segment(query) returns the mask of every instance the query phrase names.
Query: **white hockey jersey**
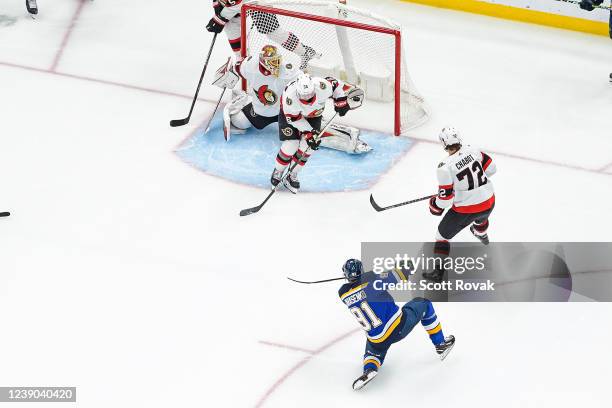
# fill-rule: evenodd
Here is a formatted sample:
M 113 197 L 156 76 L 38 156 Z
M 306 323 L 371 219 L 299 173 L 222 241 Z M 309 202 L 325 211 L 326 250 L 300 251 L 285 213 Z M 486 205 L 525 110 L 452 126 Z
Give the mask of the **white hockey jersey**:
M 493 185 L 489 178 L 496 172 L 496 166 L 491 157 L 481 150 L 467 146 L 462 146 L 459 151 L 448 157 L 438 165 L 437 174 L 439 186 L 439 192 L 435 203 L 441 208 L 448 208 L 452 204 L 455 211 L 461 213 L 477 213 L 491 208 L 494 204 L 495 198 Z
M 281 99 L 281 107 L 286 118 L 289 123 L 301 132 L 306 131 L 311 131 L 313 128 L 306 119 L 322 116 L 326 103 L 329 98 L 339 98 L 347 95 L 347 91 L 352 87 L 332 77 L 323 78 L 319 77 L 312 77 L 315 84 L 315 95 L 311 102 L 303 103 L 300 99 L 297 93 L 297 87 L 295 82 L 290 83 L 286 88 Z
M 248 0 L 213 0 L 213 7 L 217 7 L 217 4 L 223 7 L 219 15 L 227 21 L 220 21 L 223 25 L 226 22 L 239 15 L 243 4 L 248 2 Z
M 259 115 L 269 117 L 278 116 L 280 109 L 280 102 L 281 96 L 287 84 L 294 80 L 301 72 L 298 67 L 290 63 L 280 65 L 279 77 L 272 75 L 259 65 L 259 58 L 255 56 L 250 56 L 235 64 L 235 71 L 243 78 L 247 81 L 247 93 L 251 96 L 254 112 Z

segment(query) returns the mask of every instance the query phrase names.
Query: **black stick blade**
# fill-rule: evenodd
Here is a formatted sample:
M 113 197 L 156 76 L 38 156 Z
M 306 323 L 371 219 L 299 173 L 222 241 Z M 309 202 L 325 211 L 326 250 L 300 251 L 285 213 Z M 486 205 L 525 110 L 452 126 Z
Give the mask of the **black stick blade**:
M 0 217 L 6 217 L 10 216 L 10 212 L 0 212 Z
M 189 118 L 186 118 L 182 119 L 175 119 L 170 121 L 170 126 L 173 127 L 177 127 L 185 125 L 188 123 L 189 123 Z
M 241 218 L 243 216 L 247 216 L 258 212 L 261 209 L 262 205 L 246 209 L 241 210 L 239 214 L 240 214 Z
M 375 202 L 375 201 L 372 194 L 370 196 L 370 202 L 373 208 L 378 212 L 382 211 L 385 209 L 381 207 Z

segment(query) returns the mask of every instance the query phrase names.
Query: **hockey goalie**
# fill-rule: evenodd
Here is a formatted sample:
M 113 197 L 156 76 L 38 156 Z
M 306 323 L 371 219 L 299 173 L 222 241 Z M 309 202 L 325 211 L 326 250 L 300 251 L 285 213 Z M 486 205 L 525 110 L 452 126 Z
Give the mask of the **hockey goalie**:
M 237 134 L 245 133 L 251 127 L 260 130 L 273 123 L 278 122 L 281 108 L 281 97 L 286 87 L 304 73 L 297 67 L 289 63 L 283 64 L 282 57 L 274 45 L 264 45 L 258 56 L 248 56 L 243 60 L 233 63 L 231 59 L 217 70 L 213 84 L 221 88 L 227 88 L 234 89 L 241 79 L 246 79 L 248 87 L 247 93 L 241 90 L 233 90 L 233 98 L 225 107 L 223 111 L 224 134 L 226 141 L 230 140 L 232 133 Z M 359 138 L 360 129 L 333 123 L 321 137 L 321 146 L 354 154 L 366 153 L 372 150 L 370 146 Z

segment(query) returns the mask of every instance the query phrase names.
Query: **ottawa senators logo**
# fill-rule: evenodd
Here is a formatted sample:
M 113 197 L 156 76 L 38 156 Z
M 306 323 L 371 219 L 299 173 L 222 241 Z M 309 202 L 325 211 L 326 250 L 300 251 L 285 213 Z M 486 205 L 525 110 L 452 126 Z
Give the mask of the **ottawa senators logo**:
M 278 99 L 277 95 L 271 90 L 269 89 L 267 85 L 262 85 L 258 90 L 254 90 L 257 95 L 257 97 L 262 104 L 268 106 L 273 105 L 277 103 Z

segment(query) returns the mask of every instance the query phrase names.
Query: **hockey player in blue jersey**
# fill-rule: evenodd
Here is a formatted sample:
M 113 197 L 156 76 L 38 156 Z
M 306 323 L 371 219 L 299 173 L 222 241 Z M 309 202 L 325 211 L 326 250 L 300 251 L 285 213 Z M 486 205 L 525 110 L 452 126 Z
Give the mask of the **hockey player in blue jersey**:
M 343 273 L 348 282 L 342 285 L 339 291 L 340 298 L 356 318 L 366 333 L 367 338 L 363 366 L 363 374 L 353 382 L 353 389 L 357 390 L 362 388 L 376 376 L 390 346 L 406 337 L 417 323 L 421 322 L 428 334 L 439 356 L 443 360 L 454 346 L 455 338 L 451 335 L 444 337 L 442 329 L 432 304 L 429 300 L 421 298 L 415 298 L 400 308 L 396 303 L 388 291 L 383 289 L 383 283 L 400 283 L 407 280 L 408 270 L 399 268 L 382 274 L 371 272 L 364 273 L 361 261 L 354 259 L 350 259 L 343 265 Z

